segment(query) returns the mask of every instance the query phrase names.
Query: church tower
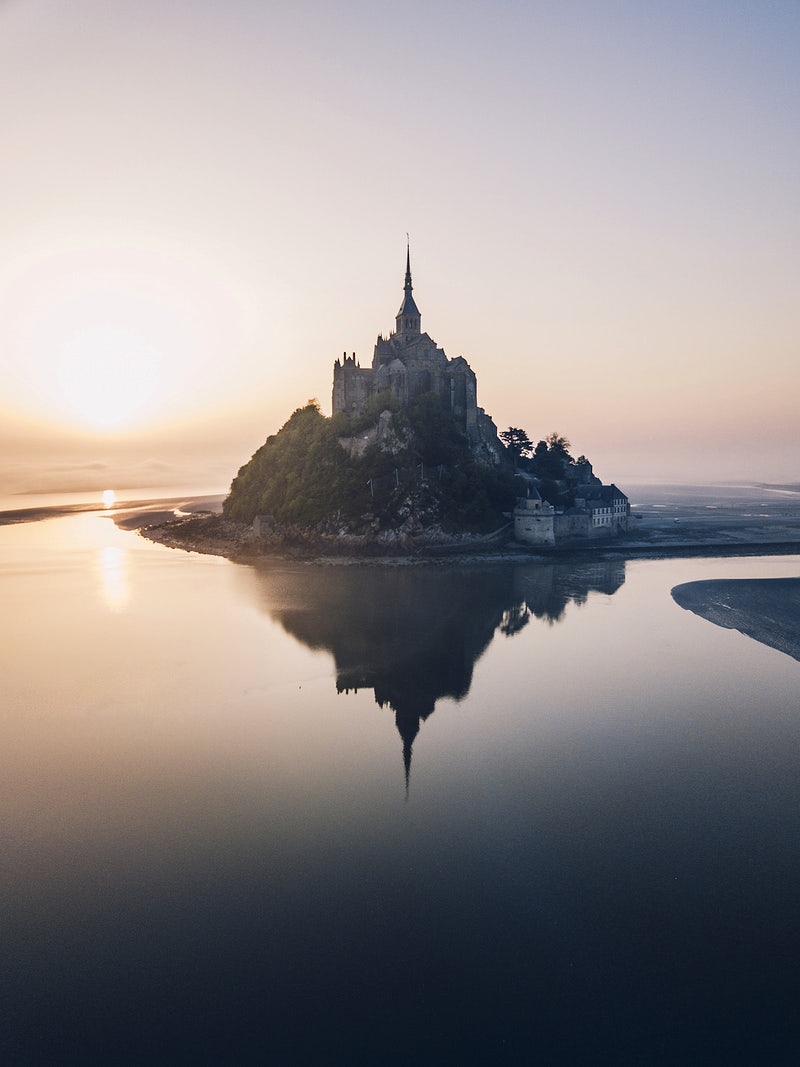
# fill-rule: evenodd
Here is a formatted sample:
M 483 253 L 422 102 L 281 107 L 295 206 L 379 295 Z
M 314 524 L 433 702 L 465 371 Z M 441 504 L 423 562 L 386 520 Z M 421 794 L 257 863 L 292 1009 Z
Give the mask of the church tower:
M 404 298 L 396 317 L 396 335 L 402 341 L 418 338 L 421 332 L 421 316 L 412 294 L 412 287 L 410 261 L 410 245 L 407 245 L 407 260 L 404 289 Z
M 430 393 L 436 395 L 482 458 L 489 463 L 500 462 L 503 452 L 494 423 L 477 404 L 477 384 L 475 375 L 464 357 L 448 359 L 443 349 L 426 333 L 421 331 L 421 315 L 414 298 L 410 261 L 410 245 L 407 244 L 406 265 L 403 300 L 396 317 L 396 329 L 387 337 L 379 334 L 375 344 L 371 367 L 361 367 L 354 354 L 334 363 L 332 406 L 333 414 L 344 413 L 351 417 L 364 415 L 371 400 L 391 392 L 400 408 L 406 408 L 419 396 Z

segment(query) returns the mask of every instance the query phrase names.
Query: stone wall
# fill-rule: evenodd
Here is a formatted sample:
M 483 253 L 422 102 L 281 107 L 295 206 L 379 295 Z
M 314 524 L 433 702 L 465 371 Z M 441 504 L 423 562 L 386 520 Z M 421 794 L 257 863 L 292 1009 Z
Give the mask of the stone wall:
M 572 511 L 556 515 L 554 525 L 556 541 L 560 541 L 572 539 L 585 539 L 590 536 L 591 522 L 589 514 L 585 512 Z

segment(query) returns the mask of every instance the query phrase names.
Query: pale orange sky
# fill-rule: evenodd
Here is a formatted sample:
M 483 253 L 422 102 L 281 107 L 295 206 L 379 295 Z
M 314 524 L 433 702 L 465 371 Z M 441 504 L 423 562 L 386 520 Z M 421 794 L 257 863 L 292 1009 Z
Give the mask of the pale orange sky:
M 311 395 L 329 412 L 333 360 L 346 349 L 368 364 L 376 334 L 390 330 L 402 295 L 406 230 L 411 232 L 415 293 L 426 329 L 451 356 L 464 355 L 478 375 L 479 400 L 501 428 L 519 424 L 536 440 L 554 429 L 566 435 L 605 480 L 800 479 L 798 281 L 800 277 L 800 7 L 792 0 L 769 3 L 406 3 L 401 10 L 383 3 L 303 3 L 8 0 L 0 3 L 0 121 L 3 149 L 0 260 L 0 490 L 171 483 L 224 490 L 240 464 Z

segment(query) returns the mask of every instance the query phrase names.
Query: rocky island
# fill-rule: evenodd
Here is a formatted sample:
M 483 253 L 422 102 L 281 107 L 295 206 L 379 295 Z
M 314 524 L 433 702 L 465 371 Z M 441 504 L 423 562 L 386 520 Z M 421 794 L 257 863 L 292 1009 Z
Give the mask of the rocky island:
M 316 399 L 297 409 L 277 434 L 270 436 L 235 476 L 220 520 L 194 519 L 193 534 L 259 543 L 263 549 L 290 547 L 337 553 L 415 552 L 510 542 L 551 547 L 610 536 L 627 530 L 630 509 L 627 496 L 614 486 L 603 485 L 584 456 L 572 459 L 567 439 L 553 432 L 534 446 L 524 431 L 513 427 L 499 434 L 492 418 L 477 403 L 477 377 L 464 357 L 451 358 L 421 327 L 421 315 L 413 295 L 410 255 L 407 251 L 403 296 L 392 333 L 377 336 L 371 366 L 362 368 L 354 353 L 333 363 L 332 417 L 324 416 Z
M 499 433 L 493 420 L 477 403 L 477 377 L 463 356 L 452 359 L 421 328 L 421 316 L 414 297 L 408 251 L 402 302 L 391 334 L 377 336 L 371 367 L 361 367 L 354 353 L 334 361 L 331 417 L 324 416 L 316 399 L 297 409 L 279 431 L 268 438 L 234 477 L 228 497 L 209 508 L 200 502 L 185 502 L 176 517 L 147 511 L 117 516 L 117 522 L 138 526 L 147 537 L 174 547 L 240 558 L 283 555 L 312 559 L 381 557 L 401 561 L 440 556 L 512 558 L 590 553 L 594 556 L 640 557 L 739 555 L 796 553 L 800 547 L 800 485 L 662 487 L 660 500 L 639 500 L 632 510 L 626 493 L 599 480 L 586 456 L 572 457 L 568 439 L 550 432 L 534 446 L 524 429 L 513 427 Z M 642 492 L 652 498 L 652 485 Z

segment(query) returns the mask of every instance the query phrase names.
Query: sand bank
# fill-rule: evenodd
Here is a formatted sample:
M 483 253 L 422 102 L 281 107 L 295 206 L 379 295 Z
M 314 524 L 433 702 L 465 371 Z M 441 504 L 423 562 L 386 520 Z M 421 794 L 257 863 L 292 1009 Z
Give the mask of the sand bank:
M 118 502 L 110 508 L 96 502 L 55 504 L 0 510 L 0 526 L 39 521 L 81 513 L 97 512 L 113 519 L 118 526 L 125 529 L 138 529 L 145 525 L 161 523 L 174 520 L 180 515 L 221 511 L 223 495 L 200 497 L 177 496 L 165 498 L 146 499 Z
M 0 526 L 38 521 L 77 513 L 103 510 L 97 503 L 80 504 L 50 505 L 46 506 L 11 509 L 0 511 Z
M 800 578 L 778 578 L 774 579 L 730 579 L 697 581 L 676 586 L 672 591 L 673 598 L 680 606 L 717 625 L 736 630 L 760 642 L 800 660 Z

